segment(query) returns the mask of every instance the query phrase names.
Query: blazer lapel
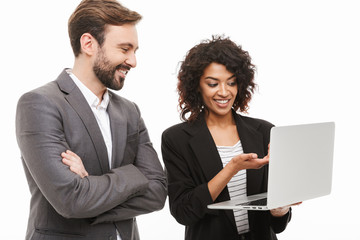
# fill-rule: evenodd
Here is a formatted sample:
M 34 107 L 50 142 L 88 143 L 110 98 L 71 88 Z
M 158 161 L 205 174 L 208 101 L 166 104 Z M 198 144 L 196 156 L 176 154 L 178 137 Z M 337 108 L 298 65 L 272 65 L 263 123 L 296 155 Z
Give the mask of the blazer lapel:
M 207 182 L 208 182 L 219 172 L 223 169 L 222 163 L 215 144 L 205 121 L 204 115 L 202 114 L 199 120 L 188 127 L 187 130 L 193 137 L 188 141 L 203 171 Z M 263 136 L 257 130 L 258 125 L 255 126 L 247 124 L 241 116 L 233 112 L 237 127 L 237 130 L 243 147 L 244 153 L 257 153 L 259 157 L 264 157 L 263 145 L 264 147 Z M 264 168 L 254 170 L 247 170 L 247 196 L 261 192 L 263 180 L 263 174 Z M 226 187 L 216 200 L 219 201 L 225 201 L 230 199 L 229 193 Z M 233 211 L 225 211 L 225 213 L 232 224 L 236 226 L 234 218 Z
M 58 78 L 57 82 L 61 90 L 66 93 L 65 98 L 80 117 L 86 128 L 88 133 L 91 138 L 97 154 L 100 164 L 103 173 L 107 173 L 110 169 L 109 167 L 107 150 L 101 131 L 99 127 L 92 111 L 85 98 L 79 89 L 65 70 L 64 70 Z
M 199 120 L 188 127 L 187 130 L 193 137 L 190 139 L 189 143 L 196 156 L 197 159 L 202 169 L 207 181 L 210 181 L 218 172 L 222 170 L 223 166 L 214 141 L 209 130 L 208 130 L 203 113 Z M 236 120 L 237 130 L 243 147 L 244 153 L 256 153 L 260 157 L 264 157 L 263 142 L 263 136 L 257 130 L 256 132 L 258 126 L 251 126 L 244 121 L 241 116 L 234 112 L 234 116 Z M 254 170 L 253 169 L 247 170 L 247 194 L 250 195 L 260 193 L 262 188 L 263 178 L 262 179 L 264 168 Z M 229 198 L 228 194 L 221 194 L 217 200 L 228 200 Z
M 262 134 L 255 130 L 260 126 L 251 126 L 244 121 L 240 115 L 233 113 L 236 120 L 237 128 L 241 143 L 242 144 L 244 153 L 254 153 L 258 154 L 259 159 L 260 158 L 264 157 L 264 151 L 263 146 L 264 146 Z M 254 170 L 255 169 L 247 169 L 247 195 L 251 195 L 261 193 L 262 185 L 263 181 L 263 177 L 264 166 L 263 168 Z
M 122 162 L 125 150 L 127 138 L 127 120 L 122 112 L 122 106 L 120 102 L 119 102 L 113 97 L 113 93 L 109 92 L 110 102 L 109 101 L 108 111 L 110 122 L 112 138 L 112 168 L 116 166 L 120 166 Z
M 188 132 L 194 136 L 188 141 L 202 169 L 205 176 L 207 182 L 208 182 L 223 169 L 222 161 L 217 150 L 216 145 L 206 124 L 204 117 L 202 113 L 201 119 L 192 125 L 191 124 Z M 223 201 L 230 200 L 229 193 L 226 187 L 218 197 L 216 201 L 218 202 Z M 233 211 L 225 211 L 225 213 L 231 223 L 236 227 L 236 224 L 234 218 Z
M 190 132 L 192 132 L 193 138 L 191 138 L 189 142 L 192 149 L 193 150 L 200 165 L 207 181 L 209 181 L 223 168 L 221 160 L 210 132 L 207 127 L 205 120 L 206 119 L 202 119 L 190 127 Z

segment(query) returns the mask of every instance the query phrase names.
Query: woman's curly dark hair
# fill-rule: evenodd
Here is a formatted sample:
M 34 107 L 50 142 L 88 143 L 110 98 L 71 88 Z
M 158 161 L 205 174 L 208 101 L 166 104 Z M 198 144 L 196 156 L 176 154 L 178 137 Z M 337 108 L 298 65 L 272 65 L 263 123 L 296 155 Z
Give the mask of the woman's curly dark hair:
M 186 56 L 184 61 L 182 61 L 178 75 L 178 82 L 177 89 L 179 96 L 179 107 L 181 111 L 180 115 L 182 120 L 191 122 L 197 119 L 204 106 L 203 100 L 199 90 L 199 85 L 200 79 L 206 67 L 213 63 L 218 63 L 224 65 L 228 71 L 234 74 L 236 78 L 238 89 L 237 95 L 232 108 L 236 111 L 247 112 L 249 103 L 256 86 L 254 82 L 255 67 L 251 62 L 251 58 L 248 53 L 249 52 L 243 50 L 242 47 L 236 44 L 228 38 L 226 38 L 219 36 L 213 36 L 212 39 L 206 40 L 190 49 Z M 190 116 L 185 116 L 190 112 Z

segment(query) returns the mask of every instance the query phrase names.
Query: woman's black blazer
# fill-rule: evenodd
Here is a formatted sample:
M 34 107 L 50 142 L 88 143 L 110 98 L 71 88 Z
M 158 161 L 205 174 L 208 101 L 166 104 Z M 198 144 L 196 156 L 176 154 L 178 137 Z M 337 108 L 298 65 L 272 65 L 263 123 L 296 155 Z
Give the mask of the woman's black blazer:
M 220 240 L 228 240 L 239 239 L 232 210 L 209 210 L 206 205 L 213 203 L 207 184 L 223 167 L 215 144 L 205 121 L 204 114 L 201 114 L 198 120 L 192 123 L 185 122 L 173 126 L 164 131 L 162 138 L 162 154 L 168 177 L 168 190 L 170 210 L 175 219 L 180 223 L 186 226 L 185 235 L 185 240 Z M 239 136 L 245 153 L 256 153 L 261 158 L 267 155 L 270 138 L 270 129 L 274 126 L 263 120 L 246 117 L 233 112 Z M 277 239 L 275 233 L 280 233 L 285 229 L 291 217 L 291 211 L 282 218 L 274 218 L 269 211 L 248 211 L 249 223 L 252 239 L 256 240 Z M 247 170 L 247 194 L 251 195 L 267 191 L 268 165 L 258 170 Z M 230 200 L 228 189 L 225 188 L 215 202 Z

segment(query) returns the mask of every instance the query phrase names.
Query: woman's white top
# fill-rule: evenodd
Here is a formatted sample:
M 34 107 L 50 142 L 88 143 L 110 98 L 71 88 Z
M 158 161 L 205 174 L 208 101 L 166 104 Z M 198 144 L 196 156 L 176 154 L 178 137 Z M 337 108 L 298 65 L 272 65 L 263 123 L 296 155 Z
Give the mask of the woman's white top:
M 246 187 L 246 170 L 241 170 L 235 175 L 234 175 L 227 185 L 230 197 L 230 199 L 235 199 L 244 196 L 246 196 L 247 192 Z M 240 140 L 233 146 L 217 146 L 217 149 L 221 158 L 224 168 L 227 163 L 229 163 L 232 158 L 236 156 L 244 153 Z M 249 232 L 248 214 L 247 210 L 233 210 L 234 212 L 235 221 L 237 226 L 238 233 L 241 234 Z

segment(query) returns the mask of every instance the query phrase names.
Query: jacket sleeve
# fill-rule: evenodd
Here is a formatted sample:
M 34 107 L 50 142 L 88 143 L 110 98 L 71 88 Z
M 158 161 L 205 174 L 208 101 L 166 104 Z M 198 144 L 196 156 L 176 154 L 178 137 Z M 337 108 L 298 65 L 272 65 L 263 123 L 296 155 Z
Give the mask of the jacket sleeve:
M 185 145 L 185 143 L 174 140 L 174 135 L 167 131 L 164 131 L 162 138 L 162 155 L 166 168 L 168 179 L 168 190 L 170 210 L 174 218 L 181 224 L 189 226 L 196 224 L 200 220 L 207 214 L 215 214 L 219 211 L 207 209 L 207 205 L 213 203 L 211 196 L 208 189 L 207 183 L 197 185 L 191 176 L 189 167 L 179 150 L 179 145 Z
M 288 223 L 290 222 L 292 215 L 292 209 L 290 208 L 289 212 L 285 215 L 282 217 L 276 217 L 272 216 L 270 212 L 269 211 L 270 219 L 271 226 L 275 233 L 279 233 L 283 232 L 286 228 Z
M 131 198 L 142 194 L 146 192 L 150 183 L 148 179 L 139 168 L 131 164 L 112 170 L 108 173 L 100 176 L 90 176 L 85 178 L 81 178 L 76 174 L 72 173 L 62 162 L 60 154 L 69 148 L 63 128 L 63 124 L 61 115 L 56 103 L 45 96 L 41 94 L 31 92 L 22 96 L 18 102 L 16 118 L 16 134 L 18 143 L 25 165 L 34 181 L 41 193 L 59 214 L 67 218 L 88 218 L 97 216 L 115 207 Z M 132 180 L 136 177 L 136 181 Z
M 149 183 L 144 193 L 129 199 L 121 204 L 99 216 L 94 220 L 93 224 L 96 224 L 104 222 L 114 222 L 129 219 L 139 215 L 148 213 L 162 209 L 165 203 L 167 194 L 166 177 L 163 169 L 160 163 L 156 152 L 153 147 L 149 137 L 148 132 L 143 120 L 140 116 L 140 112 L 136 105 L 135 105 L 139 115 L 139 141 L 134 166 L 148 179 Z

